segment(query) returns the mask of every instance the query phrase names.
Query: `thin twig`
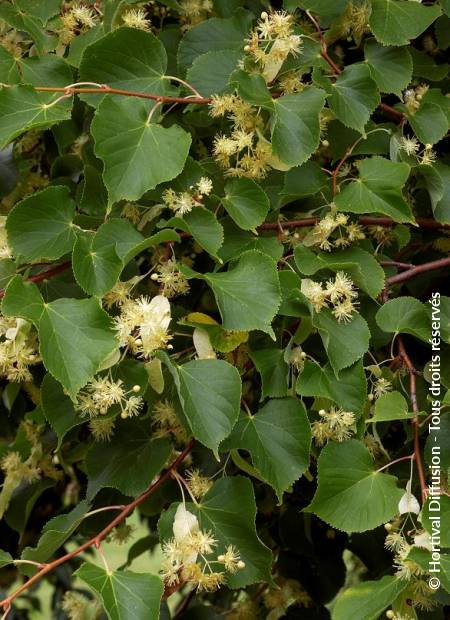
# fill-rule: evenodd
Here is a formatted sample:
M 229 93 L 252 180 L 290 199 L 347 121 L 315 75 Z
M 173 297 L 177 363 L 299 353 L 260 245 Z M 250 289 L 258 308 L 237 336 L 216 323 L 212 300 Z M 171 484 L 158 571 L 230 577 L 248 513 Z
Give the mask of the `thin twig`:
M 390 462 L 376 470 L 376 474 L 388 468 L 393 465 L 403 461 L 408 460 L 415 459 L 415 454 L 411 454 L 411 455 L 404 456 L 394 460 Z
M 180 465 L 193 449 L 195 441 L 191 440 L 187 447 L 147 490 L 130 503 L 126 505 L 121 511 L 101 532 L 72 551 L 62 556 L 47 564 L 28 580 L 8 596 L 0 602 L 0 607 L 7 613 L 11 608 L 11 604 L 15 599 L 41 579 L 60 565 L 65 563 L 91 547 L 99 548 L 101 541 L 118 525 L 141 504 L 149 498 L 165 481 L 171 477 L 173 471 Z
M 391 266 L 396 267 L 402 269 L 410 269 L 415 268 L 415 265 L 410 263 L 405 263 L 393 260 L 381 260 L 379 265 L 386 266 Z
M 386 279 L 386 285 L 388 286 L 402 282 L 410 279 L 415 276 L 419 274 L 438 269 L 445 267 L 450 266 L 450 258 L 443 258 L 416 266 L 403 272 L 390 277 Z
M 44 281 L 66 270 L 71 266 L 71 262 L 65 262 L 33 276 L 31 276 L 26 280 L 29 282 L 33 282 L 35 283 Z M 5 294 L 5 289 L 0 289 L 0 298 L 3 298 Z
M 314 25 L 319 36 L 321 44 L 321 55 L 330 67 L 335 75 L 339 76 L 342 72 L 341 68 L 333 61 L 328 52 L 328 47 L 320 25 L 317 19 L 307 9 L 306 13 Z M 400 121 L 404 119 L 404 115 L 394 108 L 384 103 L 380 103 L 379 108 L 384 112 Z
M 423 501 L 425 501 L 427 497 L 427 486 L 423 466 L 420 445 L 420 425 L 418 416 L 419 410 L 417 399 L 416 380 L 416 376 L 417 372 L 406 350 L 401 336 L 398 336 L 398 340 L 399 354 L 407 368 L 409 374 L 410 384 L 410 398 L 413 411 L 415 415 L 411 422 L 413 427 L 414 437 L 413 441 L 414 445 L 414 459 L 415 461 L 420 483 Z

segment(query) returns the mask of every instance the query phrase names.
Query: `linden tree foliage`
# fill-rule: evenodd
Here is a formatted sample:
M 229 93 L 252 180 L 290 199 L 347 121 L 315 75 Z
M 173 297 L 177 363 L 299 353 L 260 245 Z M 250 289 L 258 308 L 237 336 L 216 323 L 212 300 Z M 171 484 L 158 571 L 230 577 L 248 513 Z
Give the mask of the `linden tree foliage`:
M 450 109 L 447 51 L 450 45 L 450 1 L 444 0 L 3 0 L 0 4 L 0 519 L 1 619 L 133 620 L 190 619 L 445 620 L 450 610 L 449 466 L 450 346 L 450 157 L 447 151 Z

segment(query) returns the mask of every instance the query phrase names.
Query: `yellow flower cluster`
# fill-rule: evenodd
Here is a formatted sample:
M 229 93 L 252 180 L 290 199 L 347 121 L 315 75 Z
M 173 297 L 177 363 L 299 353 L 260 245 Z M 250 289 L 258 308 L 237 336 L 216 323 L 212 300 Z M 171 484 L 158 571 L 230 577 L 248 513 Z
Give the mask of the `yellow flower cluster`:
M 259 113 L 256 109 L 236 95 L 229 94 L 220 96 L 214 96 L 210 104 L 210 115 L 214 118 L 226 116 L 232 123 L 231 133 L 227 135 L 223 134 L 216 135 L 214 141 L 213 154 L 220 166 L 231 176 L 257 179 L 264 178 L 274 162 L 271 144 L 262 136 L 263 120 Z
M 209 195 L 213 188 L 212 182 L 208 177 L 203 177 L 195 184 L 197 185 L 191 187 L 189 191 L 180 192 L 176 192 L 172 189 L 165 190 L 162 197 L 166 206 L 173 211 L 176 215 L 181 217 L 191 211 L 196 206 L 201 206 L 203 203 L 203 197 Z
M 256 67 L 260 69 L 262 75 L 267 83 L 271 83 L 277 76 L 284 62 L 290 54 L 295 56 L 301 51 L 302 39 L 300 35 L 294 33 L 294 25 L 293 16 L 283 11 L 275 11 L 268 13 L 264 11 L 261 16 L 256 28 L 251 34 L 244 49 L 245 52 L 250 56 Z
M 62 610 L 66 613 L 69 620 L 74 620 L 87 619 L 94 620 L 100 616 L 102 612 L 102 607 L 97 601 L 88 599 L 80 593 L 73 591 L 67 591 L 64 595 L 61 605 Z
M 0 315 L 0 377 L 16 382 L 25 381 L 32 381 L 32 376 L 28 366 L 36 364 L 40 361 L 38 350 L 38 342 L 36 332 L 30 323 L 21 318 L 5 317 Z
M 352 281 L 344 272 L 338 271 L 334 280 L 330 280 L 325 284 L 308 279 L 303 279 L 301 285 L 301 291 L 311 304 L 316 312 L 320 312 L 325 307 L 329 307 L 336 319 L 340 322 L 346 322 L 351 320 L 357 301 L 356 299 L 358 295 L 355 289 Z
M 61 16 L 61 27 L 58 33 L 60 41 L 62 45 L 67 45 L 78 35 L 94 27 L 97 22 L 97 14 L 91 7 L 80 3 L 78 3 L 65 10 Z
M 93 379 L 87 385 L 77 396 L 77 410 L 83 415 L 87 415 L 90 417 L 95 417 L 99 415 L 106 415 L 111 407 L 118 405 L 120 410 L 121 417 L 125 418 L 139 414 L 144 404 L 142 397 L 136 395 L 140 390 L 140 386 L 136 385 L 130 390 L 125 390 L 121 379 L 113 380 L 110 375 L 102 377 Z M 104 429 L 104 433 L 108 436 L 108 431 Z M 99 431 L 98 427 L 94 427 L 98 433 Z
M 148 357 L 158 349 L 171 346 L 168 342 L 171 337 L 168 330 L 171 319 L 171 308 L 167 297 L 158 294 L 150 300 L 147 296 L 142 296 L 136 299 L 128 299 L 123 302 L 120 308 L 120 315 L 115 318 L 115 326 L 120 346 L 129 346 L 132 352 Z
M 185 275 L 180 272 L 175 261 L 171 259 L 158 265 L 157 271 L 152 274 L 151 279 L 161 285 L 160 293 L 169 298 L 179 295 L 183 295 L 189 293 L 189 284 Z
M 162 547 L 163 559 L 161 573 L 165 583 L 169 586 L 187 582 L 196 587 L 198 591 L 215 591 L 225 582 L 226 572 L 232 574 L 245 568 L 245 564 L 240 558 L 239 552 L 231 545 L 227 546 L 223 553 L 216 556 L 215 552 L 218 542 L 213 536 L 211 532 L 205 532 L 200 529 L 198 521 L 195 515 L 186 510 L 184 504 L 180 504 L 176 512 L 173 529 L 174 537 L 164 543 Z
M 265 607 L 273 611 L 269 615 L 277 618 L 284 617 L 285 613 L 290 606 L 294 604 L 307 608 L 312 606 L 313 602 L 311 598 L 298 581 L 279 577 L 276 581 L 278 587 L 274 587 L 267 590 L 263 597 Z
M 349 217 L 343 213 L 333 210 L 319 221 L 309 233 L 305 237 L 302 241 L 306 247 L 319 246 L 322 250 L 329 251 L 333 249 L 341 249 L 350 246 L 353 242 L 364 239 L 365 235 L 361 225 L 354 223 L 349 223 Z M 331 239 L 334 234 L 338 235 Z
M 128 9 L 122 16 L 122 21 L 124 26 L 132 28 L 140 29 L 146 31 L 150 31 L 151 27 L 151 21 L 147 18 L 146 11 L 141 8 Z
M 96 418 L 92 418 L 89 423 L 89 428 L 92 434 L 95 441 L 110 441 L 114 433 L 115 423 L 115 419 L 106 417 L 98 417 Z
M 412 156 L 417 155 L 420 150 L 420 145 L 415 137 L 404 137 L 404 136 L 400 138 L 399 144 L 399 148 L 404 151 L 407 155 Z M 432 165 L 436 159 L 437 156 L 431 144 L 426 144 L 422 150 L 419 154 L 417 161 L 419 164 L 426 165 Z
M 191 469 L 186 472 L 187 483 L 190 491 L 195 498 L 200 498 L 204 496 L 209 490 L 212 486 L 213 482 L 209 479 L 201 475 L 200 471 L 197 469 Z
M 333 440 L 338 442 L 342 442 L 351 437 L 354 432 L 355 417 L 353 412 L 348 412 L 332 406 L 328 411 L 320 410 L 319 415 L 321 419 L 312 423 L 312 435 L 317 445 L 322 447 L 328 440 Z
M 359 44 L 364 34 L 370 31 L 369 20 L 371 9 L 369 2 L 354 2 L 351 0 L 348 4 L 339 22 L 338 34 L 340 38 L 344 38 L 353 37 L 355 41 Z
M 180 0 L 181 11 L 183 15 L 191 19 L 205 16 L 205 14 L 210 12 L 214 9 L 212 0 Z M 198 23 L 198 20 L 194 19 L 194 23 Z
M 388 532 L 385 541 L 385 547 L 394 553 L 394 565 L 396 569 L 396 576 L 400 579 L 410 582 L 410 587 L 413 594 L 411 598 L 414 606 L 426 610 L 431 610 L 437 603 L 434 599 L 435 592 L 429 586 L 426 580 L 426 571 L 416 563 L 407 557 L 412 548 L 423 548 L 431 551 L 431 537 L 426 531 L 420 531 L 415 533 L 414 529 L 407 533 L 412 536 L 413 540 L 409 543 L 403 530 L 403 528 L 398 531 L 401 522 L 397 520 L 392 523 L 385 524 L 385 527 Z M 392 618 L 398 618 L 394 615 L 388 615 L 388 611 L 385 616 Z
M 403 94 L 404 102 L 410 114 L 417 112 L 420 107 L 423 97 L 428 90 L 430 86 L 424 84 L 416 87 L 415 89 L 411 88 L 405 90 Z
M 154 435 L 156 437 L 166 437 L 173 435 L 174 439 L 179 443 L 185 443 L 188 438 L 186 433 L 177 416 L 174 406 L 169 401 L 165 400 L 166 401 L 158 401 L 153 407 L 153 424 L 156 428 Z

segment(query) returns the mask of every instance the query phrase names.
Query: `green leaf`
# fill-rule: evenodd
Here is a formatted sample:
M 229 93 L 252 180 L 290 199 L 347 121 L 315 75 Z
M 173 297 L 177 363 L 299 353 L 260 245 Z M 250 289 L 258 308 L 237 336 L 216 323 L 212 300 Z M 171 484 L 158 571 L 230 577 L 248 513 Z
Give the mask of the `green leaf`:
M 61 385 L 49 373 L 44 376 L 41 386 L 41 405 L 46 419 L 57 435 L 58 441 L 57 449 L 60 449 L 63 440 L 65 436 L 71 429 L 84 423 L 86 421 L 75 412 L 74 405 L 70 399 L 64 392 Z
M 345 185 L 336 198 L 336 204 L 341 211 L 355 213 L 377 213 L 389 216 L 395 221 L 401 223 L 414 223 L 414 218 L 410 207 L 403 196 L 401 191 L 408 178 L 410 169 L 406 163 L 397 163 L 377 156 L 369 159 L 365 159 L 358 163 L 359 178 Z
M 224 237 L 223 228 L 214 213 L 203 207 L 197 206 L 189 213 L 184 216 L 184 221 L 188 230 L 198 244 L 214 257 L 216 257 L 219 250 L 222 245 Z
M 0 45 L 0 79 L 3 84 L 17 84 L 20 80 L 20 75 L 17 62 L 13 55 L 8 52 L 4 47 Z
M 222 203 L 230 216 L 241 229 L 254 231 L 256 227 L 263 223 L 270 208 L 270 203 L 266 194 L 256 182 L 250 179 L 244 178 L 229 180 L 225 186 L 226 195 L 222 199 Z
M 55 39 L 49 36 L 42 26 L 42 22 L 34 15 L 29 11 L 29 1 L 26 2 L 26 11 L 23 10 L 25 2 L 22 0 L 16 4 L 4 3 L 0 3 L 0 19 L 3 20 L 13 28 L 19 31 L 24 31 L 29 34 L 30 38 L 34 41 L 38 53 L 41 54 L 53 48 Z
M 84 291 L 91 295 L 102 296 L 110 290 L 118 280 L 123 267 L 122 261 L 117 254 L 114 244 L 104 245 L 99 245 L 98 240 L 98 236 L 92 233 L 88 233 L 83 235 L 78 235 L 73 251 L 72 260 L 74 276 L 78 283 Z
M 165 465 L 171 453 L 171 443 L 166 439 L 152 439 L 151 423 L 135 421 L 125 421 L 120 424 L 110 442 L 96 443 L 89 451 L 86 458 L 86 464 L 88 479 L 87 498 L 92 499 L 103 487 L 111 487 L 117 489 L 125 495 L 135 497 L 147 489 L 155 477 Z
M 322 369 L 317 363 L 305 360 L 304 368 L 302 372 L 298 377 L 296 385 L 296 392 L 302 396 L 315 397 L 324 397 L 332 400 L 340 407 L 347 411 L 351 411 L 357 415 L 362 412 L 367 396 L 367 384 L 362 361 L 357 361 L 351 366 L 339 372 L 339 377 L 337 378 L 330 364 L 326 364 Z
M 174 367 L 166 356 L 160 357 L 169 368 L 175 381 L 178 394 L 187 421 L 194 437 L 217 454 L 218 447 L 221 441 L 229 435 L 235 424 L 239 415 L 241 394 L 241 382 L 238 370 L 223 360 L 196 360 Z
M 379 44 L 374 40 L 369 40 L 365 43 L 364 52 L 366 61 L 369 65 L 371 76 L 375 81 L 380 91 L 386 93 L 394 93 L 400 96 L 402 91 L 407 88 L 412 78 L 413 65 L 411 55 L 408 49 L 404 47 L 389 47 Z
M 21 9 L 22 13 L 26 13 L 37 18 L 45 25 L 50 18 L 58 14 L 60 8 L 60 4 L 59 0 L 15 0 L 15 5 Z
M 398 503 L 404 492 L 396 486 L 397 477 L 383 473 L 378 473 L 374 470 L 372 457 L 363 443 L 353 439 L 342 443 L 331 442 L 323 449 L 318 461 L 318 487 L 312 502 L 305 510 L 313 513 L 333 527 L 350 533 L 371 530 L 392 519 L 398 511 Z
M 238 10 L 233 17 L 221 19 L 222 18 L 211 18 L 200 23 L 187 31 L 180 43 L 178 51 L 178 63 L 181 70 L 185 70 L 192 65 L 196 58 L 211 51 L 228 50 L 243 50 L 245 43 L 245 39 L 251 26 L 253 15 L 246 11 Z
M 366 353 L 369 347 L 370 333 L 366 320 L 358 313 L 354 313 L 350 322 L 338 322 L 329 309 L 322 309 L 320 313 L 314 313 L 312 321 L 314 325 L 318 330 L 331 365 L 336 375 L 342 370 L 352 365 Z
M 421 142 L 425 144 L 434 144 L 440 141 L 447 134 L 449 127 L 449 122 L 447 110 L 448 99 L 439 92 L 433 90 L 425 93 L 420 103 L 419 109 L 413 113 L 407 113 L 408 120 L 416 135 Z
M 213 537 L 219 542 L 214 552 L 219 555 L 224 552 L 227 546 L 232 545 L 239 551 L 241 557 L 245 564 L 245 568 L 232 575 L 227 575 L 227 585 L 232 588 L 241 588 L 259 581 L 271 581 L 271 570 L 272 558 L 270 550 L 263 544 L 257 535 L 255 525 L 256 507 L 252 483 L 246 478 L 239 476 L 219 478 L 198 505 L 186 504 L 187 509 L 198 517 L 200 528 L 205 531 L 211 530 Z M 163 539 L 173 538 L 172 527 L 177 505 L 172 505 L 169 510 L 162 514 L 159 524 L 159 528 Z
M 104 99 L 97 111 L 92 124 L 92 134 L 94 138 L 96 155 L 103 161 L 105 166 L 103 177 L 111 204 L 123 199 L 137 200 L 146 192 L 161 183 L 175 178 L 182 170 L 188 154 L 191 138 L 188 133 L 176 125 L 167 128 L 153 122 L 148 122 L 149 105 L 130 98 L 116 99 L 110 97 Z
M 70 118 L 71 104 L 68 97 L 53 105 L 48 103 L 48 94 L 44 97 L 30 86 L 19 85 L 5 87 L 0 90 L 0 149 L 27 130 L 49 127 Z
M 414 417 L 416 414 L 412 413 L 408 413 L 408 405 L 406 400 L 401 393 L 397 391 L 382 394 L 375 402 L 375 412 L 373 417 L 367 421 L 374 422 L 380 422 L 406 419 Z
M 410 40 L 417 37 L 428 28 L 433 21 L 442 13 L 438 5 L 427 6 L 417 2 L 405 0 L 371 0 L 372 9 L 369 21 L 370 28 L 378 41 L 385 45 L 403 46 L 408 44 Z
M 249 355 L 261 377 L 262 388 L 260 401 L 268 397 L 282 397 L 287 396 L 289 367 L 284 358 L 285 353 L 282 349 L 272 348 L 268 348 L 250 352 Z
M 8 283 L 2 303 L 2 312 L 7 316 L 19 316 L 24 319 L 32 322 L 37 328 L 44 308 L 44 301 L 36 285 L 25 281 L 21 276 L 17 275 Z
M 437 64 L 433 58 L 426 52 L 422 52 L 411 46 L 410 51 L 413 61 L 413 76 L 420 77 L 427 79 L 429 81 L 434 81 L 439 82 L 444 79 L 445 79 L 448 73 L 449 67 L 448 63 L 443 63 Z
M 319 115 L 324 105 L 325 97 L 325 92 L 312 86 L 299 93 L 286 95 L 274 100 L 274 109 L 272 131 L 272 145 L 274 154 L 285 164 L 289 166 L 298 166 L 304 163 L 318 147 L 320 136 Z
M 436 162 L 433 167 L 433 169 L 439 176 L 440 180 L 442 183 L 442 192 L 437 199 L 433 200 L 433 196 L 431 196 L 434 217 L 439 223 L 450 224 L 450 166 L 445 165 L 440 162 Z
M 11 555 L 7 552 L 0 550 L 0 568 L 2 568 L 7 565 L 13 563 L 13 559 Z
M 238 50 L 221 50 L 217 51 L 210 51 L 197 57 L 194 61 L 192 65 L 188 70 L 186 78 L 187 82 L 197 90 L 201 96 L 208 97 L 214 94 L 219 94 L 227 89 L 230 76 L 236 67 L 241 54 Z
M 353 618 L 360 620 L 377 620 L 383 612 L 402 592 L 407 587 L 408 583 L 406 580 L 402 580 L 394 576 L 387 575 L 376 581 L 365 581 L 354 586 L 349 587 L 337 597 L 336 604 L 333 609 L 332 616 L 332 620 L 346 620 Z
M 99 306 L 95 299 L 66 299 L 62 298 L 46 304 L 42 301 L 42 313 L 37 321 L 38 312 L 33 310 L 33 319 L 38 327 L 41 354 L 45 367 L 63 386 L 70 397 L 74 400 L 78 391 L 91 379 L 107 356 L 118 346 L 109 316 Z M 30 318 L 26 306 L 21 310 L 17 305 L 7 302 L 2 307 L 5 316 L 19 316 L 26 319 Z M 38 304 L 39 293 L 36 285 L 23 285 L 21 291 L 27 291 L 28 299 L 33 299 L 34 304 Z
M 365 133 L 365 126 L 369 120 L 372 113 L 380 102 L 380 96 L 375 81 L 372 79 L 370 70 L 368 66 L 363 64 L 354 64 L 345 68 L 343 72 L 339 75 L 334 83 L 331 83 L 327 89 L 329 94 L 328 101 L 331 109 L 343 124 L 358 131 L 364 135 Z
M 283 246 L 274 234 L 267 236 L 260 234 L 256 236 L 250 232 L 245 231 L 238 227 L 229 217 L 222 221 L 224 232 L 224 241 L 218 253 L 219 257 L 225 262 L 238 259 L 244 253 L 251 250 L 257 250 L 269 256 L 276 261 L 280 259 L 283 253 Z
M 257 251 L 248 251 L 241 255 L 236 265 L 226 272 L 216 273 L 208 273 L 202 276 L 212 288 L 221 314 L 224 328 L 231 331 L 240 331 L 261 330 L 273 336 L 271 322 L 275 316 L 281 301 L 281 296 L 276 264 L 270 257 Z
M 42 563 L 50 559 L 79 526 L 89 509 L 89 505 L 87 501 L 83 500 L 72 510 L 68 513 L 56 516 L 46 523 L 43 529 L 37 546 L 33 548 L 26 547 L 22 553 L 21 559 Z M 27 567 L 23 572 L 29 576 L 36 572 L 36 567 Z
M 274 111 L 274 104 L 272 96 L 262 75 L 249 73 L 243 70 L 237 70 L 230 76 L 230 86 L 238 91 L 239 96 L 246 101 L 253 105 L 259 106 L 270 111 Z
M 282 503 L 283 493 L 308 469 L 311 438 L 310 426 L 304 405 L 298 400 L 293 397 L 269 401 L 256 415 L 249 415 L 242 413 L 236 426 L 231 435 L 221 446 L 221 450 L 240 449 L 246 450 L 250 453 L 253 464 L 264 480 L 273 487 L 277 494 L 279 502 Z
M 164 229 L 139 242 L 126 252 L 124 252 L 127 243 L 116 242 L 116 250 L 121 257 L 125 265 L 128 262 L 143 251 L 161 244 L 169 242 L 178 242 L 180 239 L 179 235 L 174 231 L 170 229 Z M 134 232 L 138 234 L 136 230 L 130 225 Z M 124 221 L 123 219 L 118 221 Z
M 39 259 L 54 260 L 71 251 L 75 238 L 73 223 L 75 212 L 75 205 L 69 194 L 69 189 L 64 186 L 51 186 L 21 201 L 13 208 L 8 217 L 6 227 L 9 243 L 15 256 L 23 262 L 31 262 Z
M 309 276 L 314 274 L 321 269 L 330 269 L 336 272 L 342 270 L 349 273 L 356 286 L 368 293 L 372 298 L 376 299 L 384 287 L 385 274 L 382 268 L 373 255 L 357 247 L 353 247 L 348 249 L 331 253 L 323 252 L 316 254 L 303 245 L 297 245 L 294 252 L 296 264 L 300 272 L 305 275 Z
M 282 204 L 284 205 L 297 199 L 318 194 L 327 185 L 328 181 L 327 176 L 316 162 L 310 160 L 299 167 L 293 168 L 286 173 L 284 179 L 284 186 L 280 193 L 282 198 Z
M 164 589 L 163 582 L 159 576 L 128 571 L 108 571 L 98 566 L 85 562 L 74 574 L 87 584 L 99 597 L 109 620 L 130 620 L 134 619 L 159 620 L 160 614 L 160 604 Z
M 112 218 L 99 227 L 96 233 L 96 246 L 99 248 L 114 247 L 117 254 L 124 263 L 126 263 L 139 252 L 151 246 L 154 240 L 159 239 L 163 231 L 147 239 L 144 238 L 128 220 L 120 218 Z
M 378 325 L 383 331 L 391 333 L 408 333 L 428 343 L 431 333 L 430 320 L 426 306 L 416 299 L 412 297 L 404 297 L 393 299 L 385 303 L 378 311 L 376 315 L 376 321 Z
M 166 89 L 166 82 L 162 79 L 167 67 L 167 55 L 163 45 L 152 33 L 132 28 L 121 27 L 109 33 L 87 47 L 83 54 L 80 66 L 80 81 L 104 84 L 116 89 L 157 94 L 164 94 Z M 105 95 L 84 95 L 83 98 L 91 104 L 98 103 Z

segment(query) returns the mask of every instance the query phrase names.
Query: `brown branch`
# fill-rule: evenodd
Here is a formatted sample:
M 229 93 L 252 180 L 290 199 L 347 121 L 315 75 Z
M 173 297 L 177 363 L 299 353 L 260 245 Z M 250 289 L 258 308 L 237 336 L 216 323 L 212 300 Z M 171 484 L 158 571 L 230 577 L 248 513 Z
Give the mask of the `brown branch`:
M 394 284 L 411 278 L 420 273 L 450 265 L 450 258 L 439 259 L 439 260 L 417 266 L 413 266 L 406 263 L 399 263 L 395 261 L 382 261 L 382 264 L 396 266 L 407 269 L 405 272 L 392 276 L 385 281 L 387 285 Z M 69 261 L 53 267 L 38 274 L 29 277 L 26 281 L 36 283 L 44 281 L 65 271 L 72 265 Z M 283 221 L 282 224 L 283 229 L 291 229 L 314 226 L 321 219 L 316 217 L 310 217 L 297 220 Z M 361 225 L 376 225 L 386 227 L 395 226 L 395 222 L 389 218 L 383 217 L 362 216 L 358 220 Z M 418 218 L 417 223 L 420 228 L 432 230 L 437 229 L 450 229 L 450 225 L 446 224 L 442 224 L 430 219 Z M 258 227 L 258 230 L 274 230 L 279 231 L 281 223 L 277 222 L 267 222 Z M 190 233 L 181 231 L 180 236 L 182 239 L 191 237 Z M 0 289 L 0 299 L 4 297 L 5 293 L 5 289 Z
M 388 217 L 362 216 L 358 218 L 359 225 L 368 226 L 374 226 L 391 227 L 396 225 L 395 221 Z M 321 219 L 318 217 L 313 217 L 295 220 L 281 221 L 283 228 L 299 228 L 304 227 L 313 226 Z M 421 228 L 431 230 L 445 229 L 450 230 L 450 224 L 442 224 L 431 219 L 421 218 L 417 218 L 416 222 L 418 227 Z M 258 227 L 258 230 L 279 230 L 278 222 L 267 222 Z M 189 233 L 181 233 L 181 236 L 189 237 Z
M 419 409 L 417 401 L 416 378 L 417 372 L 409 356 L 406 351 L 402 338 L 398 336 L 399 355 L 406 366 L 409 374 L 410 384 L 410 398 L 413 410 L 416 415 L 411 422 L 413 426 L 414 436 L 414 459 L 415 461 L 420 483 L 423 501 L 425 501 L 427 497 L 427 487 L 422 460 L 420 445 L 420 427 L 418 415 Z
M 319 36 L 321 44 L 321 55 L 330 67 L 335 75 L 339 76 L 342 72 L 341 68 L 333 61 L 328 52 L 328 46 L 319 23 L 317 19 L 307 10 L 306 13 L 314 25 Z M 378 107 L 384 112 L 400 121 L 404 119 L 404 114 L 385 103 L 380 103 Z
M 328 47 L 326 41 L 319 23 L 307 9 L 306 13 L 314 25 L 319 36 L 321 44 L 321 55 L 331 68 L 334 74 L 338 75 L 342 72 L 340 68 L 335 63 L 331 58 L 328 53 Z
M 430 271 L 448 266 L 450 266 L 450 258 L 443 258 L 416 266 L 403 272 L 390 277 L 386 279 L 386 285 L 388 286 L 402 282 L 408 280 L 416 275 Z
M 75 557 L 90 547 L 98 548 L 102 540 L 118 525 L 141 504 L 145 501 L 171 476 L 172 472 L 180 465 L 193 449 L 195 441 L 191 440 L 187 447 L 147 490 L 130 503 L 125 506 L 121 511 L 101 532 L 72 551 L 46 564 L 33 576 L 27 581 L 19 587 L 11 594 L 0 602 L 0 606 L 7 613 L 11 608 L 11 603 L 21 594 L 49 573 L 59 566 Z
M 37 86 L 33 87 L 36 92 L 48 92 L 61 93 L 69 95 L 80 94 L 111 94 L 152 100 L 163 103 L 180 103 L 209 104 L 212 98 L 194 97 L 184 97 L 166 96 L 136 91 L 114 88 L 105 84 L 98 87 L 53 87 Z
M 27 282 L 33 282 L 35 283 L 44 281 L 66 270 L 71 266 L 71 262 L 65 262 L 40 273 L 27 278 Z M 4 297 L 5 293 L 5 289 L 0 289 L 0 299 Z
M 405 263 L 393 260 L 382 260 L 381 262 L 380 260 L 380 265 L 385 266 L 391 266 L 396 267 L 402 269 L 410 269 L 415 268 L 415 265 L 409 263 Z

